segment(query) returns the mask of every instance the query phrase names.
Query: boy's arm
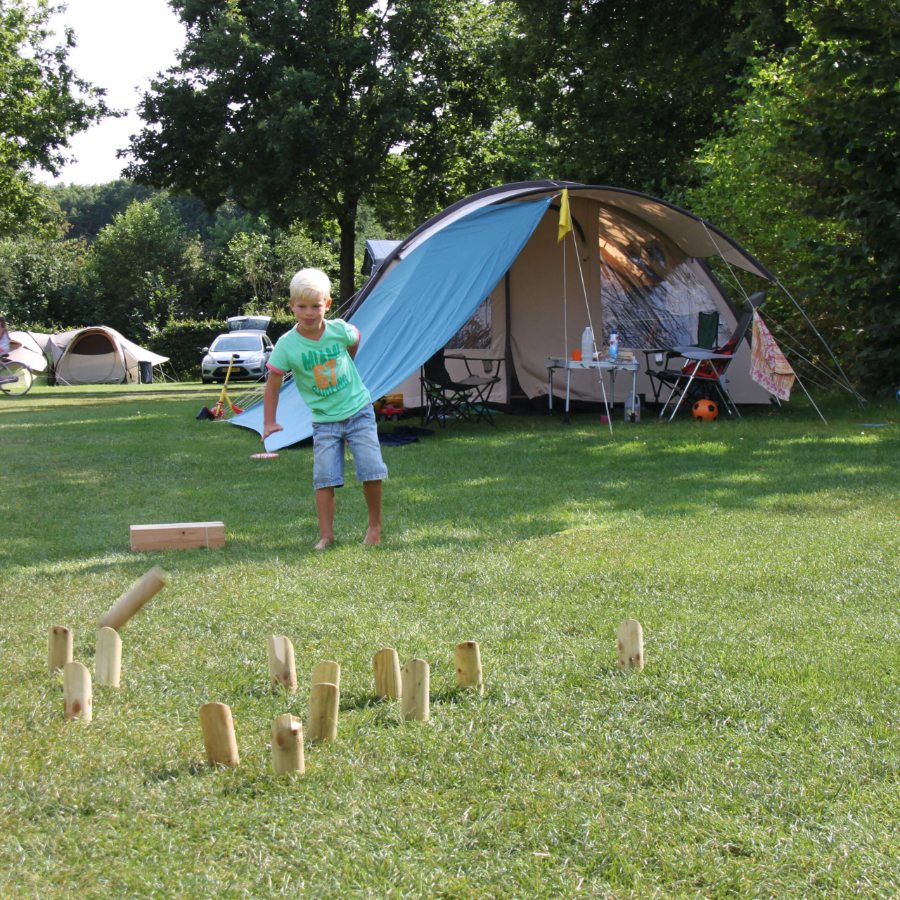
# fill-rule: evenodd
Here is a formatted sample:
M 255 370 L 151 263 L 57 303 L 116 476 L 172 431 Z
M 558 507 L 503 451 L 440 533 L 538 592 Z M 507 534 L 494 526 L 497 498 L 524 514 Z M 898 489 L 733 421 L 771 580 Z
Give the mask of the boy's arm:
M 356 334 L 356 342 L 348 346 L 347 351 L 351 359 L 355 359 L 356 354 L 360 344 L 361 338 L 361 333 L 357 327 L 352 325 L 349 327 L 353 328 Z
M 282 426 L 276 421 L 276 415 L 280 391 L 283 380 L 283 373 L 270 369 L 264 395 L 264 424 L 262 438 L 264 440 L 273 433 L 283 430 Z

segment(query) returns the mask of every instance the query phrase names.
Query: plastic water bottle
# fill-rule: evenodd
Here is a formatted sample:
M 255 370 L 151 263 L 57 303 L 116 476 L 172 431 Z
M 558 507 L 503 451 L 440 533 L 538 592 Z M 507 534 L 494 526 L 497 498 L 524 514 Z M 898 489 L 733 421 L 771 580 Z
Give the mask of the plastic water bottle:
M 582 354 L 582 364 L 589 365 L 593 362 L 594 344 L 594 340 L 592 328 L 590 326 L 586 326 L 582 334 L 581 342 Z
M 609 349 L 608 353 L 609 359 L 614 360 L 618 359 L 618 331 L 614 329 L 610 332 L 609 339 Z
M 624 418 L 626 422 L 631 422 L 636 423 L 640 421 L 640 399 L 639 395 L 629 392 L 624 405 Z

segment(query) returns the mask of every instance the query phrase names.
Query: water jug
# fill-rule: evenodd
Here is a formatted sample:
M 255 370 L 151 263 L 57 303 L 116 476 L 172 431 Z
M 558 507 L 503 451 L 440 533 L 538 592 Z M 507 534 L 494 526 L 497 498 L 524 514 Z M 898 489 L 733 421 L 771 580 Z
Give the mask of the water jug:
M 626 422 L 632 422 L 636 423 L 640 421 L 640 396 L 633 393 L 629 393 L 625 401 L 624 408 L 624 418 Z
M 589 364 L 593 362 L 594 346 L 594 340 L 592 328 L 588 325 L 583 332 L 581 341 L 582 353 L 582 360 L 583 364 Z
M 618 331 L 614 329 L 610 332 L 609 341 L 609 351 L 608 355 L 610 360 L 616 360 L 618 356 Z

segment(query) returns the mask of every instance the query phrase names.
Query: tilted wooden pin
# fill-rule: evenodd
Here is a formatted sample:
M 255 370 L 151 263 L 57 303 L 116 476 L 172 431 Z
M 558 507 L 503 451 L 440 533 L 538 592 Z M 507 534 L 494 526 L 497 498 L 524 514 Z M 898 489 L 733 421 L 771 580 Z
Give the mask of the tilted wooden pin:
M 268 638 L 268 657 L 271 682 L 273 688 L 280 686 L 286 688 L 290 693 L 297 690 L 297 678 L 295 664 L 294 648 L 289 638 L 279 635 L 273 635 Z
M 428 721 L 430 714 L 430 670 L 429 665 L 425 660 L 415 658 L 408 660 L 401 671 L 402 685 L 402 695 L 401 712 L 404 720 Z
M 239 765 L 239 756 L 231 711 L 229 707 L 222 703 L 215 702 L 204 704 L 200 710 L 200 721 L 203 734 L 207 758 L 210 763 L 233 767 Z
M 313 685 L 320 683 L 329 683 L 340 687 L 340 666 L 336 661 L 321 661 L 313 667 L 311 680 Z
M 373 658 L 373 664 L 375 683 L 375 694 L 378 698 L 382 698 L 395 700 L 400 698 L 402 694 L 402 686 L 400 665 L 398 653 L 395 648 L 383 648 L 376 653 Z
M 88 669 L 82 664 L 74 661 L 66 663 L 63 670 L 64 678 L 64 688 L 65 720 L 72 720 L 80 719 L 86 722 L 92 722 L 92 692 L 91 677 Z
M 465 689 L 476 689 L 481 695 L 483 692 L 483 675 L 480 654 L 480 649 L 478 643 L 474 641 L 465 641 L 458 644 L 455 648 L 454 655 L 458 687 Z
M 105 626 L 97 630 L 95 660 L 95 680 L 98 685 L 106 685 L 119 688 L 120 684 L 122 642 L 118 632 L 107 626 Z
M 643 630 L 640 621 L 633 619 L 628 619 L 621 624 L 617 636 L 618 664 L 620 669 L 642 671 L 644 664 Z
M 276 775 L 286 774 L 292 772 L 305 773 L 303 729 L 300 719 L 290 714 L 281 714 L 274 719 L 272 730 L 272 754 L 273 768 Z
M 168 583 L 168 574 L 158 567 L 153 567 L 124 594 L 117 601 L 107 612 L 100 621 L 98 627 L 109 627 L 118 630 Z
M 310 741 L 336 740 L 339 708 L 339 690 L 337 686 L 330 683 L 320 682 L 312 686 L 310 695 L 309 718 L 306 732 Z
M 49 634 L 48 661 L 48 669 L 51 674 L 62 670 L 67 663 L 72 661 L 73 653 L 73 633 L 69 628 L 59 625 L 50 627 Z

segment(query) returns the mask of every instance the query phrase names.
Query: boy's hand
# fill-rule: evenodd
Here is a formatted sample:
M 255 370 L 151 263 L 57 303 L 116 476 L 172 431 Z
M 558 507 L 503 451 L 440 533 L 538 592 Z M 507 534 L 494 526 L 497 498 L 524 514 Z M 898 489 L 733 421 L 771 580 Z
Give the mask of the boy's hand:
M 283 430 L 283 426 L 282 426 L 276 422 L 265 423 L 262 435 L 262 440 L 264 441 L 272 434 Z

